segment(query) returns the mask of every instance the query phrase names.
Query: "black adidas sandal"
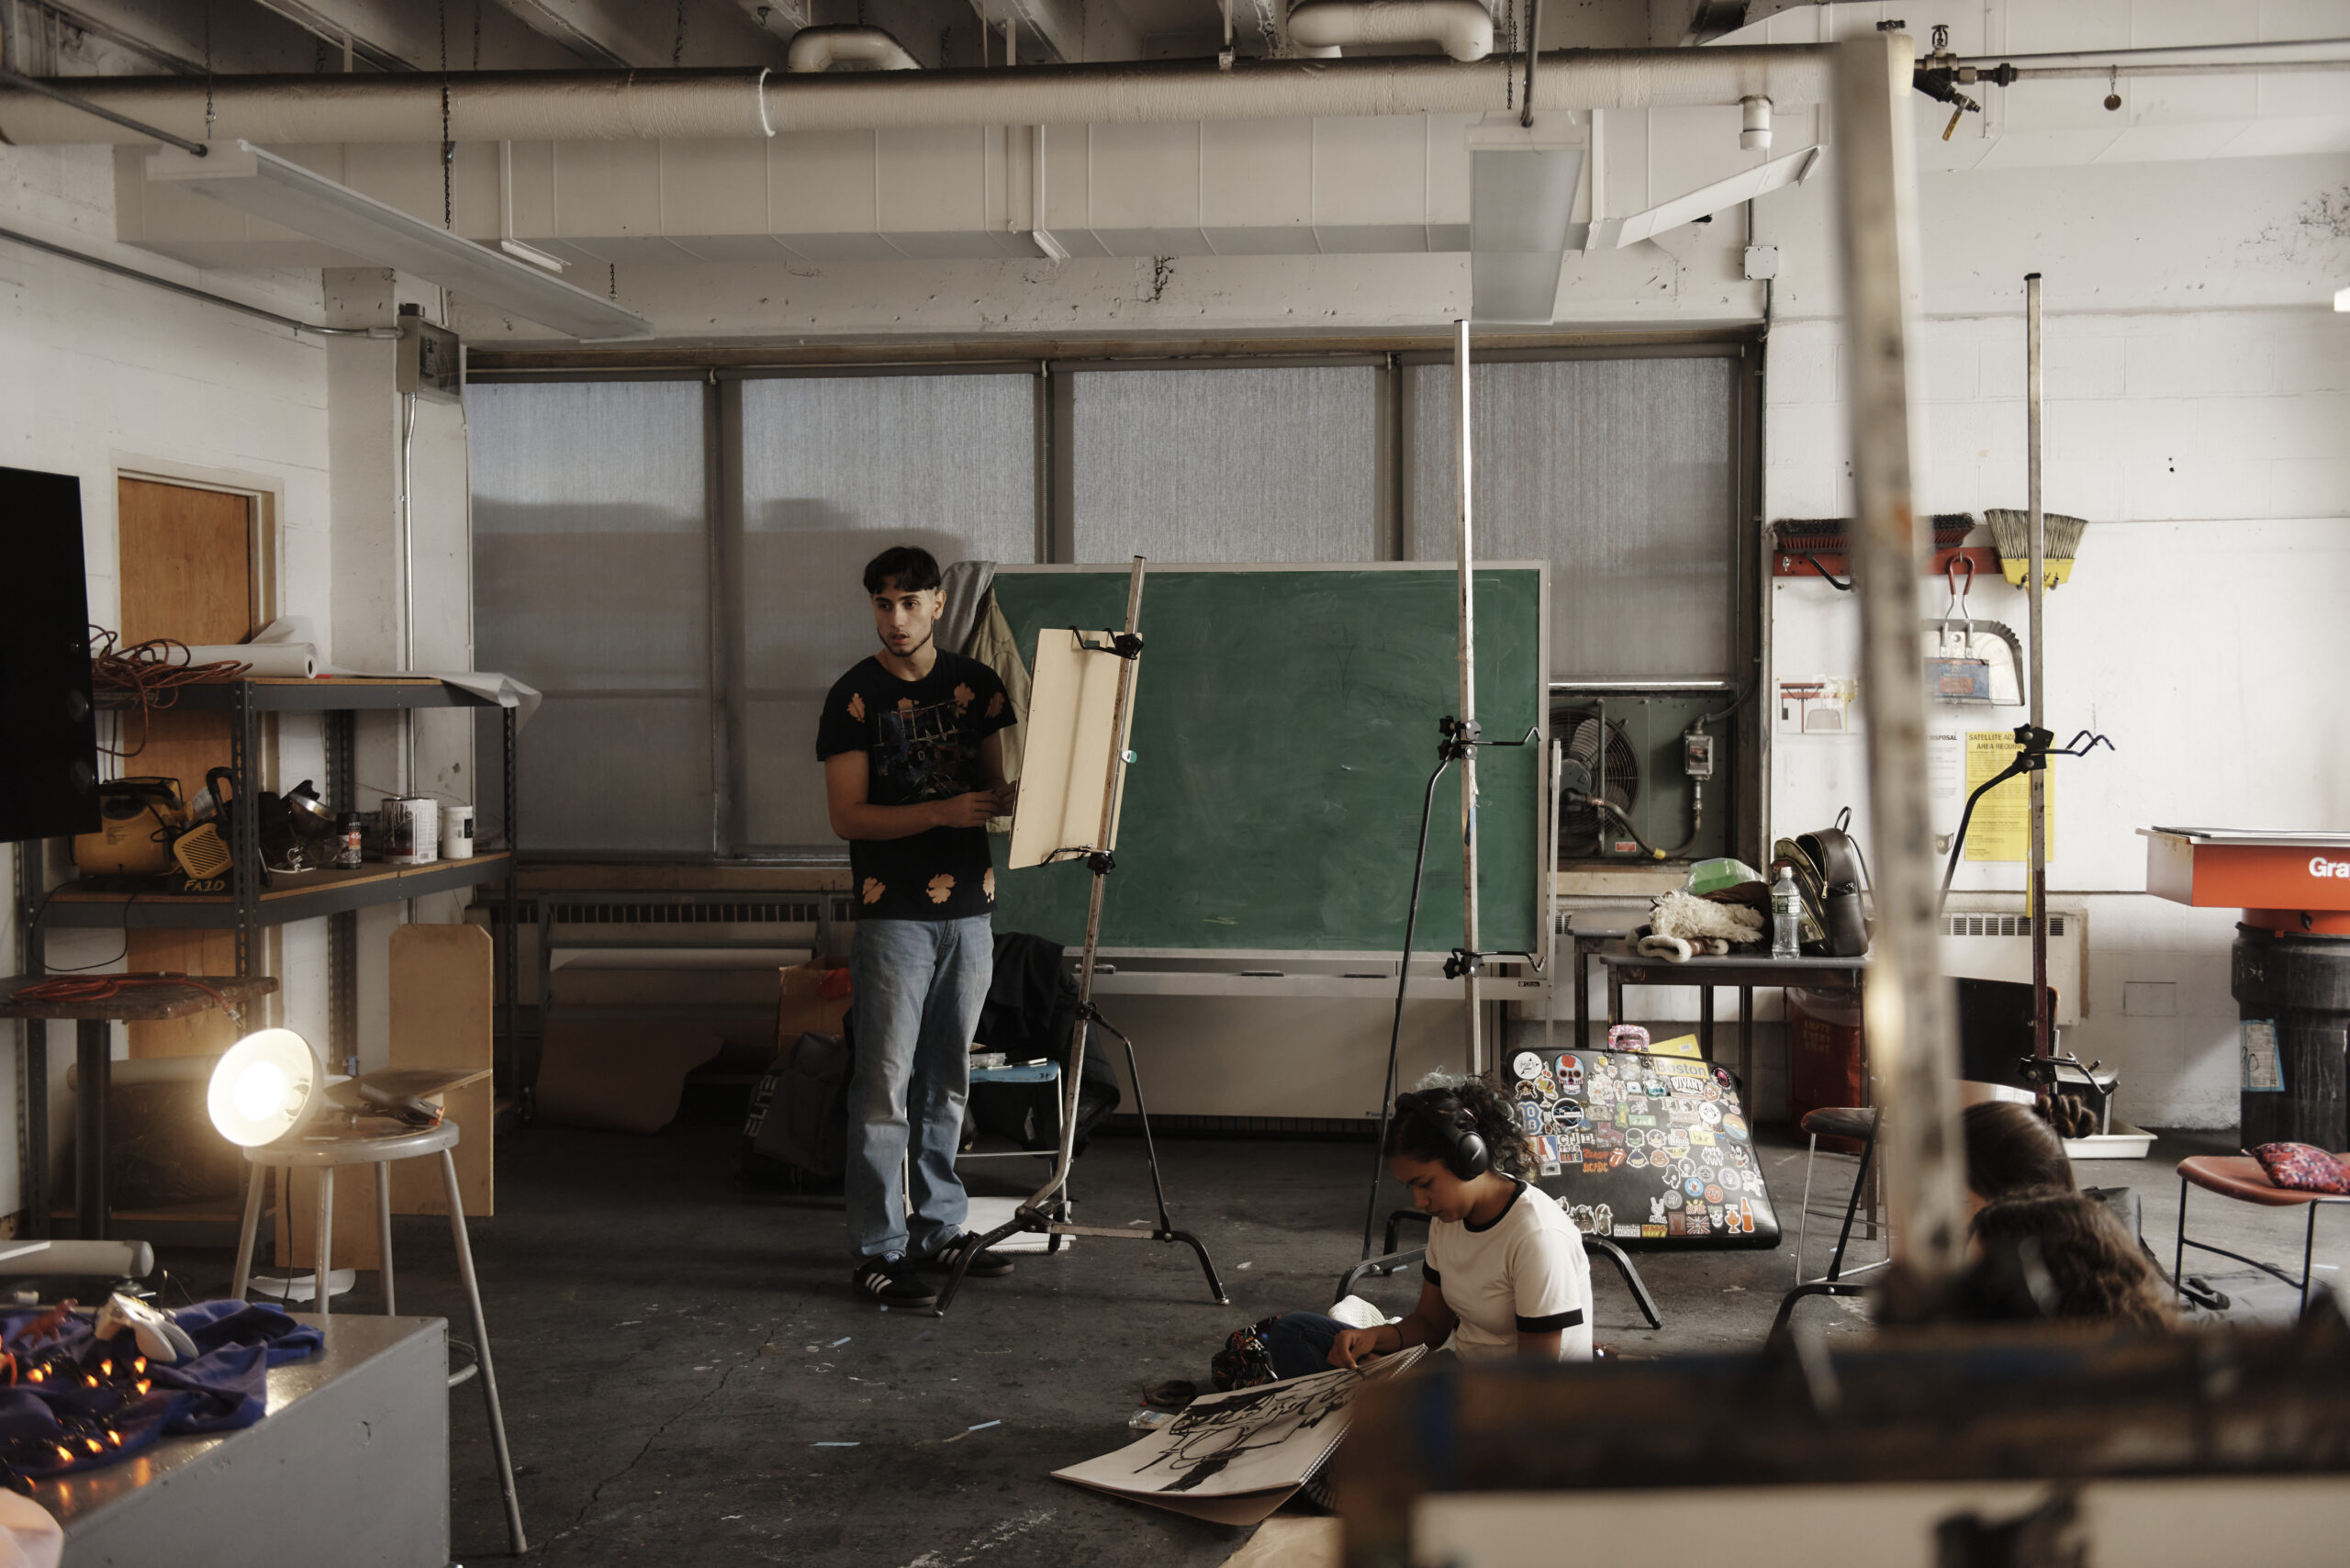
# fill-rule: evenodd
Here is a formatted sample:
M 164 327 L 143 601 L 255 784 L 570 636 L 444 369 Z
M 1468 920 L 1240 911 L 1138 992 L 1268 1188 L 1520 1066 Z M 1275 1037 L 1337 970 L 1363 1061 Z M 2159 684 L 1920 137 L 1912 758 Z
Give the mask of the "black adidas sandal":
M 922 1282 L 901 1253 L 888 1253 L 866 1259 L 853 1273 L 853 1283 L 860 1294 L 884 1305 L 894 1307 L 923 1308 L 935 1305 L 938 1294 Z
M 952 1271 L 964 1247 L 976 1242 L 977 1238 L 968 1233 L 962 1233 L 920 1260 L 919 1267 L 942 1271 Z M 997 1251 L 990 1249 L 978 1252 L 965 1271 L 968 1277 L 987 1278 L 1002 1278 L 1013 1273 L 1015 1266 L 1011 1259 Z

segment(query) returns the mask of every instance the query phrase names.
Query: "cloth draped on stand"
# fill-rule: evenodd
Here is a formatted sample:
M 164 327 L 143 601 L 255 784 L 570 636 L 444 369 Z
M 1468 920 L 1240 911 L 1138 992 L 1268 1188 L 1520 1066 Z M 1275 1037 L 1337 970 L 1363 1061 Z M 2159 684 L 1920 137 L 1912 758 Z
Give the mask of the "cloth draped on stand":
M 1021 778 L 1025 732 L 1025 719 L 1031 698 L 1031 676 L 1008 622 L 989 589 L 961 651 L 989 666 L 1002 683 L 1010 703 L 1014 722 L 998 733 L 1006 782 L 1016 785 Z M 989 832 L 1009 834 L 1012 827 L 1009 816 L 990 819 Z M 959 563 L 947 570 L 950 575 L 971 563 Z

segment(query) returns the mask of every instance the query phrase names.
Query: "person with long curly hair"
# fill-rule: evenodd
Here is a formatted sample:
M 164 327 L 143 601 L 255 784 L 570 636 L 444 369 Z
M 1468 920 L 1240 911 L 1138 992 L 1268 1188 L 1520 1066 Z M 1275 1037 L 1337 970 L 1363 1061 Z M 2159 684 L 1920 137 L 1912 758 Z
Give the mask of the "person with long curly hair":
M 1989 1203 L 1974 1217 L 1973 1235 L 1992 1276 L 2016 1278 L 2042 1318 L 2152 1328 L 2171 1327 L 2177 1318 L 2166 1290 L 2121 1222 L 2098 1200 L 2082 1193 L 2043 1188 L 2013 1193 Z
M 1419 1301 L 1400 1322 L 1370 1328 L 1349 1328 L 1318 1313 L 1287 1313 L 1265 1332 L 1275 1372 L 1283 1377 L 1359 1363 L 1415 1346 L 1446 1347 L 1472 1360 L 1590 1361 L 1592 1354 L 1591 1283 L 1582 1233 L 1555 1201 L 1530 1182 L 1534 1156 L 1509 1103 L 1481 1080 L 1434 1075 L 1397 1100 L 1382 1149 L 1390 1170 L 1431 1220 Z

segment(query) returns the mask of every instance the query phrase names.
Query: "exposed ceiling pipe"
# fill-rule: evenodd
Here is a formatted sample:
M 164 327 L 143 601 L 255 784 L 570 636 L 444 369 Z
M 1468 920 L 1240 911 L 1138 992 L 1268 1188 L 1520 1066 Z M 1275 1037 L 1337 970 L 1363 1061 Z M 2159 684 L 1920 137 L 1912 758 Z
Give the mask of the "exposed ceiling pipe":
M 1438 43 L 1451 59 L 1465 62 L 1485 59 L 1493 50 L 1493 21 L 1480 0 L 1306 0 L 1289 13 L 1290 36 L 1296 44 L 1333 54 L 1345 45 Z
M 2126 69 L 2164 65 L 2224 65 L 2269 70 L 2284 64 L 2341 64 L 2350 58 L 2350 38 L 2229 44 L 2102 50 L 2069 52 L 1969 57 L 1953 60 L 1942 55 L 1919 56 L 1919 65 L 1948 64 L 1987 71 L 2006 63 L 2028 71 L 2087 68 L 2100 73 L 2116 64 Z
M 920 69 L 918 62 L 885 29 L 870 26 L 839 25 L 808 27 L 798 31 L 789 41 L 786 70 L 793 73 L 819 73 L 844 64 L 878 71 L 912 71 Z
M 798 131 L 947 128 L 998 124 L 1067 125 L 1483 113 L 1503 107 L 1513 64 L 1496 57 L 1467 64 L 1435 57 L 1393 56 L 1337 61 L 1244 61 L 1220 71 L 1214 61 L 1024 67 L 1013 70 L 780 75 L 761 72 L 673 71 L 453 73 L 448 80 L 448 135 L 455 141 L 731 139 Z M 280 144 L 442 142 L 442 81 L 435 75 L 282 75 L 214 78 L 77 78 L 73 84 L 89 100 L 182 135 L 205 136 L 208 85 L 215 139 Z M 1833 46 L 1782 45 L 1673 50 L 1550 51 L 1543 56 L 1537 111 L 1729 106 L 1762 96 L 1785 108 L 1827 101 Z M 151 140 L 26 92 L 0 92 L 0 138 L 17 144 L 140 143 Z

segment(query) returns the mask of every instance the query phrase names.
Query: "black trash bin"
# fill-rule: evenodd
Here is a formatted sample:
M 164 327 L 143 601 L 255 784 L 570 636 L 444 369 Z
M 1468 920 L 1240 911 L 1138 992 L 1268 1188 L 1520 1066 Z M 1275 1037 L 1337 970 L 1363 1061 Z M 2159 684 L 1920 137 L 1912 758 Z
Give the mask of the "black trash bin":
M 2241 1096 L 2241 1138 L 2245 1148 L 2274 1141 L 2301 1141 L 2335 1152 L 2350 1151 L 2350 937 L 2287 934 L 2240 924 L 2232 951 L 2232 990 L 2244 1022 L 2271 1024 L 2282 1081 L 2280 1091 L 2244 1091 Z

